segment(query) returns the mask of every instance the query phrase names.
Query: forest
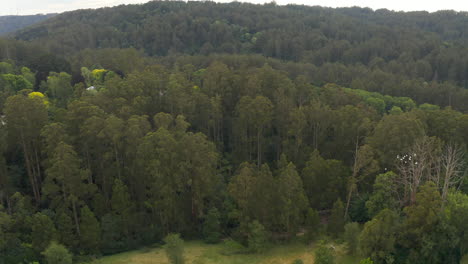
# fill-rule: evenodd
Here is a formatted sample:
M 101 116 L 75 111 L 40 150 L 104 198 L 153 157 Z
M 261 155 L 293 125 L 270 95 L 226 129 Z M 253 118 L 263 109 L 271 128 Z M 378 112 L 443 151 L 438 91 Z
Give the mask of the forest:
M 397 12 L 354 7 L 337 9 L 291 5 L 199 2 L 153 1 L 146 4 L 67 12 L 20 30 L 0 40 L 0 263 L 78 263 L 158 243 L 177 244 L 181 240 L 202 240 L 210 244 L 227 243 L 246 252 L 262 253 L 271 245 L 298 241 L 317 244 L 315 264 L 333 263 L 326 240 L 345 244 L 349 255 L 359 256 L 363 264 L 411 263 L 416 264 L 459 263 L 468 252 L 468 196 L 467 162 L 468 128 L 468 17 L 464 12 Z M 174 257 L 171 263 L 184 263 Z
M 39 14 L 37 15 L 27 15 L 23 16 L 15 15 L 4 16 L 0 16 L 0 35 L 4 35 L 37 23 L 45 20 L 57 14 L 47 14 L 45 15 Z

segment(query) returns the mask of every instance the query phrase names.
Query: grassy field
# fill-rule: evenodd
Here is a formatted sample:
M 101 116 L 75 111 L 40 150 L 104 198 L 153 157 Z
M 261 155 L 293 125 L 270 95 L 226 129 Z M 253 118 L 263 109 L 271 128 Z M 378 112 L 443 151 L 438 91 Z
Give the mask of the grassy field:
M 223 255 L 223 245 L 208 245 L 198 241 L 186 242 L 185 249 L 185 258 L 187 264 L 216 264 L 220 263 L 225 264 L 292 264 L 294 260 L 299 259 L 303 260 L 304 264 L 314 264 L 313 247 L 304 245 L 300 243 L 274 247 L 262 254 L 247 254 Z M 167 264 L 169 263 L 162 248 L 154 248 L 152 249 L 145 249 L 118 254 L 101 258 L 89 263 L 90 264 Z M 337 263 L 342 264 L 356 264 L 360 262 L 356 259 L 348 256 L 338 257 Z M 341 249 L 337 247 L 338 254 L 342 254 Z

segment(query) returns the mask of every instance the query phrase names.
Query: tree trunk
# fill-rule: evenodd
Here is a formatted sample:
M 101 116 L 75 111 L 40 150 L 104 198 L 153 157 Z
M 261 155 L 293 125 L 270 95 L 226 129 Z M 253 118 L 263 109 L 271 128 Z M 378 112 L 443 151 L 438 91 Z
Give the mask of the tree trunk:
M 261 131 L 260 128 L 257 134 L 257 166 L 259 167 L 261 166 L 260 162 L 261 164 L 261 150 L 260 152 L 261 147 L 260 138 Z
M 35 199 L 37 204 L 40 202 L 40 197 L 38 191 L 38 187 L 37 189 L 35 177 L 31 166 L 27 148 L 24 138 L 22 130 L 20 133 L 22 144 L 24 157 L 26 165 L 27 174 L 28 174 L 32 189 L 33 189 L 33 195 Z
M 117 165 L 117 172 L 119 180 L 121 179 L 120 163 L 118 156 L 118 153 L 117 148 L 115 142 L 113 145 L 114 145 L 114 152 Z
M 80 233 L 79 223 L 76 207 L 76 203 L 74 199 L 72 197 L 72 206 L 74 218 L 76 228 L 78 236 L 82 235 Z
M 359 171 L 358 163 L 359 147 L 359 138 L 356 139 L 355 150 L 354 160 L 353 173 L 349 183 L 349 187 L 347 200 L 345 212 L 344 217 L 346 221 L 346 217 L 347 218 L 351 200 L 353 192 L 356 187 L 357 181 L 357 175 Z

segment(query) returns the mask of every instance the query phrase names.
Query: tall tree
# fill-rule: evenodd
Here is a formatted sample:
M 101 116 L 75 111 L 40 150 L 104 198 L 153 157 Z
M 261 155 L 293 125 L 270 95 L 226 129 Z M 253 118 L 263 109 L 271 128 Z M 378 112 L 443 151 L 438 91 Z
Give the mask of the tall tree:
M 396 210 L 399 208 L 398 199 L 397 199 L 400 194 L 400 191 L 397 187 L 397 175 L 391 171 L 386 173 L 377 175 L 375 182 L 373 186 L 373 191 L 370 196 L 366 204 L 366 209 L 367 207 L 369 217 L 373 218 L 376 215 L 381 211 L 385 209 Z
M 46 177 L 43 189 L 45 194 L 51 201 L 52 207 L 57 208 L 65 206 L 65 208 L 71 207 L 72 211 L 76 230 L 78 235 L 80 235 L 79 215 L 79 207 L 81 203 L 95 192 L 96 188 L 93 184 L 88 182 L 88 171 L 81 168 L 81 162 L 73 148 L 73 147 L 63 142 L 60 142 L 55 149 L 54 155 L 50 161 L 51 166 L 46 171 Z
M 344 217 L 344 206 L 341 200 L 339 198 L 333 205 L 328 222 L 327 231 L 335 237 L 337 237 L 343 233 L 344 229 L 345 222 Z
M 305 211 L 308 206 L 308 202 L 302 184 L 302 180 L 296 170 L 295 166 L 291 162 L 280 169 L 277 182 L 277 192 L 276 197 L 278 197 L 278 201 L 280 210 L 279 210 L 281 222 L 287 232 L 295 232 L 299 226 L 303 221 L 303 216 Z M 286 162 L 284 154 L 282 158 Z
M 34 197 L 36 202 L 39 203 L 41 199 L 41 190 L 42 178 L 40 152 L 40 131 L 47 121 L 48 115 L 46 106 L 42 98 L 36 97 L 31 97 L 21 94 L 9 97 L 6 102 L 4 111 L 9 134 L 13 141 L 11 142 L 16 142 L 22 147 L 25 165 Z
M 273 106 L 271 102 L 268 98 L 262 96 L 258 96 L 254 98 L 247 96 L 243 96 L 237 105 L 238 125 L 241 134 L 239 136 L 241 143 L 240 147 L 248 150 L 248 157 L 251 161 L 253 152 L 252 146 L 256 145 L 257 166 L 260 167 L 262 163 L 262 154 L 263 152 L 262 145 L 265 129 L 269 126 L 272 119 L 273 110 Z

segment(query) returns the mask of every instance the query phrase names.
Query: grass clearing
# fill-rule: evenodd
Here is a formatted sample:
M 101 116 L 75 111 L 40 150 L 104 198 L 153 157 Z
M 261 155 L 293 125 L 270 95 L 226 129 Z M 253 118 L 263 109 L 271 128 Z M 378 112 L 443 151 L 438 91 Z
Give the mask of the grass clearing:
M 245 254 L 223 255 L 223 244 L 210 245 L 199 241 L 191 241 L 185 243 L 185 258 L 187 264 L 216 264 L 220 263 L 225 264 L 290 264 L 297 259 L 301 259 L 306 264 L 314 264 L 313 246 L 300 243 L 295 243 L 284 245 L 279 245 L 275 246 L 261 254 Z M 169 264 L 163 248 L 147 248 L 104 257 L 87 264 Z M 343 250 L 342 246 L 335 246 L 338 253 L 337 264 L 358 264 L 358 259 L 349 256 L 343 255 Z

